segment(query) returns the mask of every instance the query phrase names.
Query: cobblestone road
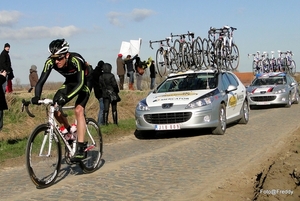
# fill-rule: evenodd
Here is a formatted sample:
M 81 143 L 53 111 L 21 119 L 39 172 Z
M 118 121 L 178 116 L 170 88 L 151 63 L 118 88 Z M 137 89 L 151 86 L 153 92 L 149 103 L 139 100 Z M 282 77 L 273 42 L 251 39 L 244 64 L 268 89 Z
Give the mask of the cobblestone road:
M 245 125 L 234 125 L 229 127 L 223 136 L 206 135 L 203 130 L 191 131 L 187 137 L 178 132 L 163 134 L 159 135 L 159 139 L 147 140 L 137 140 L 133 135 L 122 142 L 104 146 L 103 166 L 93 174 L 82 174 L 80 169 L 76 166 L 63 165 L 59 178 L 54 185 L 46 189 L 36 189 L 27 174 L 25 166 L 2 170 L 0 172 L 0 187 L 1 195 L 0 200 L 100 200 L 171 200 L 191 200 L 185 196 L 192 192 L 199 192 L 199 200 L 206 189 L 213 188 L 220 179 L 226 179 L 227 173 L 236 171 L 241 164 L 246 164 L 254 160 L 258 156 L 263 155 L 264 151 L 283 138 L 298 127 L 300 116 L 299 105 L 292 105 L 292 108 L 276 108 L 256 110 L 252 110 L 249 123 Z

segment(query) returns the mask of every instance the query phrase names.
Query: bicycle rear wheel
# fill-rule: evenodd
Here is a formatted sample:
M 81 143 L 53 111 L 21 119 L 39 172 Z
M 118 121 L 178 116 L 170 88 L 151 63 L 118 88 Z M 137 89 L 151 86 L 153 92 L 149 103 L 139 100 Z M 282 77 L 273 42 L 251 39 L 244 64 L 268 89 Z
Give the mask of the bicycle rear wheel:
M 85 142 L 87 142 L 87 147 L 85 152 L 86 154 L 86 158 L 82 160 L 79 164 L 84 173 L 91 173 L 98 169 L 103 153 L 103 140 L 100 128 L 95 120 L 91 118 L 87 118 L 86 121 L 86 125 L 87 127 L 85 135 Z
M 156 53 L 156 68 L 158 73 L 162 78 L 165 74 L 166 76 L 166 65 L 164 56 L 165 52 L 163 49 L 164 48 L 159 48 Z
M 49 128 L 46 124 L 42 124 L 35 128 L 35 129 L 30 136 L 27 143 L 26 150 L 26 165 L 30 178 L 35 185 L 39 188 L 45 188 L 51 186 L 55 181 L 57 177 L 60 170 L 62 153 L 61 155 L 61 148 L 60 143 L 56 134 L 55 133 L 50 137 Z
M 199 37 L 197 37 L 197 39 L 193 41 L 192 48 L 192 54 L 194 63 L 197 69 L 201 69 L 203 62 L 203 46 L 202 39 Z

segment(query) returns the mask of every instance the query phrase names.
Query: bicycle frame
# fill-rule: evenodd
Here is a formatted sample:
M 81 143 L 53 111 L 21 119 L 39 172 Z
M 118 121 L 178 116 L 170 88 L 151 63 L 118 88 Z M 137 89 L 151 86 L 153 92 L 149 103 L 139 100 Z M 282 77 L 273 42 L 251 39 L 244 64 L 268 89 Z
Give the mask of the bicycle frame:
M 58 111 L 58 108 L 52 105 L 50 105 L 48 110 L 48 108 L 47 107 L 48 117 L 48 121 L 49 131 L 47 135 L 45 135 L 40 151 L 40 156 L 42 156 L 43 150 L 48 137 L 49 137 L 49 148 L 47 156 L 51 156 L 50 149 L 51 151 L 52 145 L 52 140 L 59 141 L 56 134 L 54 133 L 57 133 L 63 141 L 68 150 L 72 157 L 75 153 L 76 147 L 76 140 L 73 140 L 73 147 L 71 147 L 60 130 L 59 131 L 59 126 L 55 119 L 54 114 L 55 111 Z M 52 100 L 47 101 L 47 99 L 44 100 L 39 103 L 41 103 L 46 104 L 51 104 Z M 72 109 L 75 107 L 73 106 L 71 107 L 64 107 L 61 109 Z M 94 145 L 96 143 L 93 141 Z M 92 137 L 91 139 L 94 140 L 94 139 Z
M 59 108 L 52 105 L 51 106 L 52 100 L 50 99 L 46 99 L 44 100 L 38 102 L 40 103 L 50 105 L 48 110 L 48 108 L 47 107 L 48 117 L 48 122 L 49 130 L 48 134 L 44 136 L 44 139 L 41 147 L 39 156 L 45 156 L 43 155 L 42 154 L 48 137 L 49 139 L 49 146 L 48 150 L 47 157 L 51 156 L 51 155 L 50 151 L 52 147 L 52 143 L 53 139 L 56 141 L 60 141 L 55 133 L 57 133 L 63 141 L 69 152 L 72 158 L 72 156 L 74 156 L 76 149 L 76 140 L 77 139 L 73 140 L 73 146 L 71 147 L 60 130 L 59 131 L 59 126 L 55 119 L 54 114 L 55 111 L 58 111 Z M 86 148 L 85 152 L 94 148 L 96 143 L 95 142 L 89 130 L 90 129 L 86 129 L 87 133 L 92 141 L 92 145 Z M 76 108 L 73 106 L 67 106 L 69 107 L 62 107 L 62 110 L 68 109 L 72 109 Z

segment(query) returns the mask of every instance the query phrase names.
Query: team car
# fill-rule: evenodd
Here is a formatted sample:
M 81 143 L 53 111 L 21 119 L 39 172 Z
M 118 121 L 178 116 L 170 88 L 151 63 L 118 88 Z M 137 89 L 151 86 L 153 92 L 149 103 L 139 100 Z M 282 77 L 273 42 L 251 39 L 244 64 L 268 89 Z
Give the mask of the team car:
M 256 106 L 267 105 L 283 105 L 290 108 L 293 103 L 298 104 L 299 100 L 299 89 L 298 84 L 292 76 L 288 74 L 280 72 L 274 72 L 272 73 L 258 74 L 251 84 L 247 87 L 247 91 L 249 99 L 250 109 Z
M 154 90 L 149 93 L 147 97 L 138 103 L 135 110 L 136 130 L 135 134 L 137 138 L 141 138 L 154 137 L 156 131 L 193 129 L 200 128 L 211 128 L 213 134 L 224 134 L 228 123 L 237 122 L 243 124 L 247 124 L 249 120 L 249 111 L 248 100 L 245 87 L 235 74 L 229 71 L 205 70 L 194 71 L 190 70 L 183 73 L 171 74 Z

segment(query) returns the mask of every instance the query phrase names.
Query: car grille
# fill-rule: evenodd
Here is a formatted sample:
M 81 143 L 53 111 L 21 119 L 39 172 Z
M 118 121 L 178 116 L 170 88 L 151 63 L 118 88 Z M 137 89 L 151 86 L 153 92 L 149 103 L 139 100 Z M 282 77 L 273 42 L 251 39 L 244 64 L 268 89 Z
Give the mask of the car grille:
M 180 113 L 166 113 L 152 114 L 148 114 L 144 115 L 146 122 L 153 124 L 164 124 L 181 123 L 187 121 L 191 118 L 192 114 L 191 112 L 182 112 Z
M 258 96 L 256 97 L 251 97 L 251 100 L 254 101 L 258 102 L 267 101 L 272 101 L 276 99 L 276 96 Z

